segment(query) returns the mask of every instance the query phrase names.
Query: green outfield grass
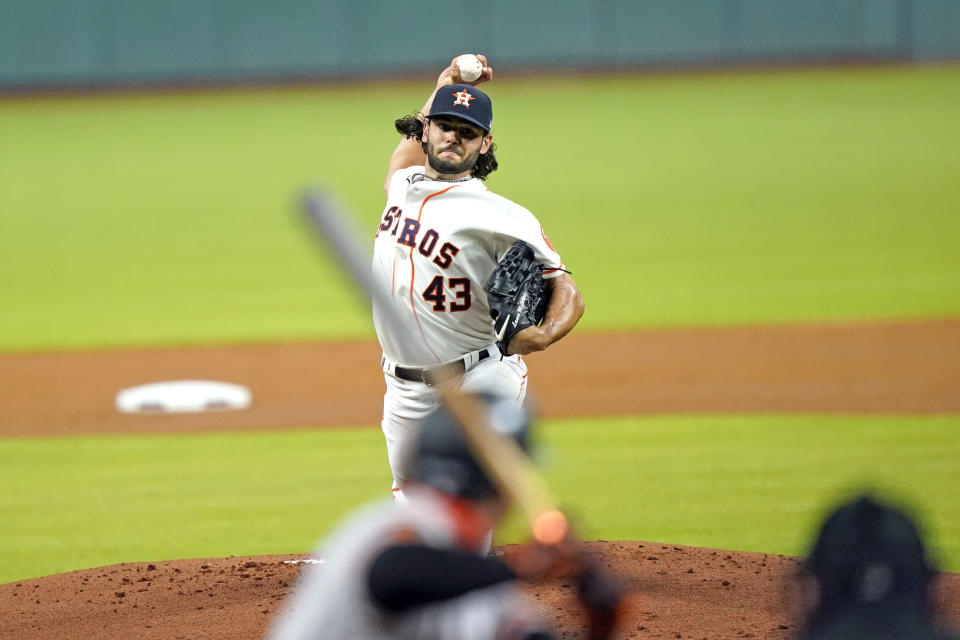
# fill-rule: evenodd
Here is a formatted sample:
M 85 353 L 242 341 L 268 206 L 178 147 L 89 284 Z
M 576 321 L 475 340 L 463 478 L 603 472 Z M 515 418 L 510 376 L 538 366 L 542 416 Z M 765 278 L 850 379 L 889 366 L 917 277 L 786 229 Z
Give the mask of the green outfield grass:
M 585 539 L 634 539 L 776 553 L 803 554 L 816 519 L 842 494 L 863 487 L 876 487 L 911 505 L 924 524 L 935 554 L 944 569 L 960 570 L 960 508 L 956 495 L 956 461 L 960 455 L 960 417 L 717 417 L 701 416 L 548 421 L 541 426 L 539 458 L 560 502 L 575 516 Z M 285 432 L 0 440 L 0 582 L 120 562 L 306 551 L 348 511 L 367 500 L 388 495 L 389 480 L 381 434 L 374 430 L 295 431 Z M 521 527 L 515 519 L 498 536 L 499 543 L 522 540 Z
M 666 77 L 511 79 L 504 73 L 488 88 L 496 104 L 494 131 L 503 168 L 489 186 L 537 212 L 583 290 L 589 307 L 582 329 L 943 315 L 960 313 L 960 215 L 960 118 L 960 67 L 701 74 Z M 421 86 L 402 85 L 158 95 L 0 100 L 0 310 L 0 351 L 154 344 L 264 341 L 372 336 L 370 322 L 329 260 L 317 260 L 293 218 L 291 204 L 302 184 L 321 181 L 337 189 L 371 234 L 382 207 L 382 174 L 395 141 L 392 119 L 418 109 L 430 87 L 429 77 Z

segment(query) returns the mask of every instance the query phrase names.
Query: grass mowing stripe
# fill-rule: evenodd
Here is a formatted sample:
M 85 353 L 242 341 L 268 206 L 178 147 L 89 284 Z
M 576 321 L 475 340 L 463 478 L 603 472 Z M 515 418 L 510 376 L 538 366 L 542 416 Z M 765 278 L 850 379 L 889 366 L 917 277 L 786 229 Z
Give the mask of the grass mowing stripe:
M 960 455 L 960 417 L 681 416 L 547 421 L 540 430 L 544 474 L 562 503 L 576 516 L 587 539 L 639 539 L 722 548 L 794 554 L 803 553 L 815 518 L 842 493 L 863 486 L 876 486 L 914 505 L 945 568 L 960 571 L 960 509 L 956 496 L 956 461 Z M 0 523 L 0 582 L 117 562 L 305 551 L 350 509 L 372 498 L 387 497 L 390 480 L 381 433 L 376 430 L 299 430 L 282 432 L 0 440 Z M 514 517 L 498 534 L 498 543 L 523 540 L 522 525 Z
M 928 527 L 937 553 L 953 571 L 960 569 L 960 507 L 956 495 L 956 461 L 960 455 L 960 417 L 876 416 L 698 416 L 563 421 L 548 428 L 555 452 L 546 471 L 551 484 L 582 518 L 586 536 L 613 539 L 644 539 L 701 546 L 794 554 L 804 553 L 814 519 L 840 496 L 858 489 L 872 487 L 914 506 Z
M 489 87 L 498 109 L 494 132 L 502 169 L 490 176 L 489 187 L 536 212 L 583 290 L 589 309 L 582 326 L 591 329 L 960 314 L 960 254 L 954 247 L 960 226 L 954 203 L 960 200 L 960 121 L 953 112 L 960 99 L 960 67 L 863 69 L 653 76 L 499 79 Z M 0 101 L 0 138 L 11 152 L 0 156 L 0 310 L 0 350 L 370 337 L 370 320 L 330 260 L 318 259 L 292 217 L 292 200 L 302 184 L 320 179 L 336 187 L 371 232 L 383 208 L 382 175 L 397 138 L 390 128 L 394 118 L 419 108 L 428 87 L 390 85 L 172 95 Z M 637 295 L 623 295 L 626 281 Z
M 10 489 L 0 499 L 0 539 L 5 557 L 0 560 L 0 581 L 125 561 L 305 551 L 314 543 L 318 535 L 345 511 L 375 495 L 387 495 L 390 483 L 381 435 L 376 430 L 345 430 L 127 437 L 89 437 L 43 440 L 0 440 L 0 483 Z

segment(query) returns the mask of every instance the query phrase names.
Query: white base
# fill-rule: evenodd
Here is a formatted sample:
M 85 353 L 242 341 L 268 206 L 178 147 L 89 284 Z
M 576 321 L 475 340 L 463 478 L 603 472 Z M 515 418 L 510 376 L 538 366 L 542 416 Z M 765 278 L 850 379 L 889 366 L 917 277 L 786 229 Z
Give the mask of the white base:
M 117 411 L 124 413 L 178 413 L 245 409 L 251 405 L 251 393 L 245 386 L 235 384 L 215 381 L 193 380 L 178 380 L 152 383 L 120 390 L 116 395 L 115 404 Z

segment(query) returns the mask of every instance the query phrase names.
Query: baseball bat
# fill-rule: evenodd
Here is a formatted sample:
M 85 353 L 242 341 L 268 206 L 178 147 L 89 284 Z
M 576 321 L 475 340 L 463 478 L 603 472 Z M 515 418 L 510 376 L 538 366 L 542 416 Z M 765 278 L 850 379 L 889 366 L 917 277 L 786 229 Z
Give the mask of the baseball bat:
M 456 380 L 449 377 L 436 385 L 439 400 L 457 421 L 479 462 L 503 495 L 507 496 L 517 505 L 528 521 L 532 537 L 541 544 L 557 544 L 569 536 L 569 524 L 565 515 L 558 509 L 541 474 L 515 442 L 492 428 L 477 398 L 456 391 Z M 397 311 L 390 295 L 380 283 L 373 278 L 369 256 L 359 240 L 360 236 L 346 209 L 330 191 L 311 188 L 303 197 L 301 208 L 319 246 L 331 249 L 347 273 L 378 307 L 392 325 L 402 327 L 414 336 L 416 331 L 407 318 Z

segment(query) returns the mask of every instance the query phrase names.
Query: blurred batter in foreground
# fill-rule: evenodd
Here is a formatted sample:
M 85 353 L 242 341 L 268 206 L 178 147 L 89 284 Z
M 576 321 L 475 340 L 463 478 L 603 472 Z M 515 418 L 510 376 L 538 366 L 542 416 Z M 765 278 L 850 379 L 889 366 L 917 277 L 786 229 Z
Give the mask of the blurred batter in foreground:
M 520 590 L 521 580 L 539 580 L 559 572 L 571 576 L 586 614 L 587 636 L 591 640 L 605 640 L 613 632 L 622 593 L 614 580 L 586 559 L 571 539 L 549 547 L 533 545 L 507 563 L 484 553 L 486 532 L 506 513 L 510 502 L 498 492 L 473 455 L 456 424 L 442 408 L 430 413 L 411 448 L 408 502 L 401 507 L 388 499 L 357 512 L 328 540 L 319 553 L 326 563 L 306 566 L 283 611 L 274 622 L 270 640 L 550 640 L 554 637 L 542 613 Z M 490 423 L 525 450 L 529 448 L 530 426 L 526 412 L 511 400 L 487 395 L 480 397 Z

